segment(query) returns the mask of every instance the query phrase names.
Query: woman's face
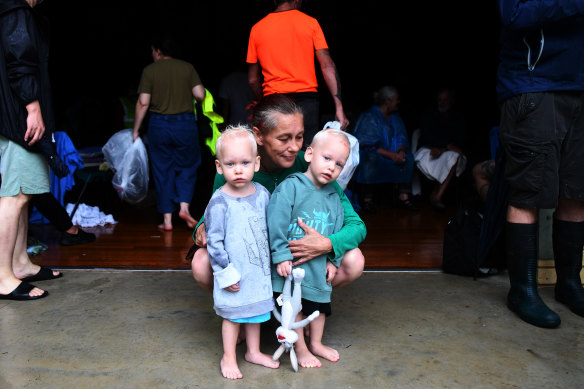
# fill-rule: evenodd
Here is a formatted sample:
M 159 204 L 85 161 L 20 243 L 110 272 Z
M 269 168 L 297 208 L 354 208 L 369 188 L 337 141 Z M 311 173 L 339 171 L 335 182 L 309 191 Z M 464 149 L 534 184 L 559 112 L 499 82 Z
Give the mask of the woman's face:
M 292 166 L 302 145 L 304 129 L 303 124 L 303 118 L 301 114 L 286 114 L 276 113 L 277 126 L 266 134 L 262 134 L 257 128 L 254 128 L 256 138 L 262 158 L 260 162 L 262 170 L 271 171 L 284 169 Z

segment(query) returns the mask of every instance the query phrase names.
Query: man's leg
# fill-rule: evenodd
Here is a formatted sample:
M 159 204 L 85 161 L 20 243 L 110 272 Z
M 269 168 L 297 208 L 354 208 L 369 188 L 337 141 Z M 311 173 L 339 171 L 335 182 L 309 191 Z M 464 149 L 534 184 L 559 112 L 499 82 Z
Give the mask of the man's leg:
M 21 226 L 22 211 L 26 208 L 29 197 L 21 192 L 17 196 L 0 197 L 0 236 L 0 294 L 6 295 L 12 292 L 21 282 L 15 275 L 13 267 L 13 262 L 16 251 L 17 240 L 20 243 L 24 241 L 26 251 L 26 226 Z M 30 296 L 41 296 L 45 291 L 35 287 L 29 293 Z
M 556 300 L 568 306 L 576 314 L 584 317 L 584 290 L 582 287 L 582 280 L 580 276 L 582 265 L 584 242 L 584 202 L 582 201 L 560 198 L 553 223 L 553 248 L 557 280 L 555 288 L 555 296 Z
M 507 304 L 510 310 L 514 312 L 523 320 L 538 327 L 551 328 L 557 327 L 560 323 L 560 317 L 545 305 L 538 294 L 537 287 L 538 218 L 538 208 L 517 208 L 509 205 L 507 216 L 506 239 L 509 277 L 511 286 L 507 298 Z

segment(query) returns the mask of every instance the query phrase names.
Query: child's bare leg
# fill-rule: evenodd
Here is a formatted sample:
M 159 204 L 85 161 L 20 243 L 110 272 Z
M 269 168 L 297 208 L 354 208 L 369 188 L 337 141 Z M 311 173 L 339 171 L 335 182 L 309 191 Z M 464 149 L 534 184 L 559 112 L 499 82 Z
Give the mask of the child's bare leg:
M 338 351 L 328 346 L 323 345 L 322 340 L 326 318 L 325 314 L 321 313 L 318 317 L 309 324 L 310 328 L 311 337 L 310 338 L 310 349 L 315 355 L 320 356 L 330 361 L 335 362 L 339 360 L 340 358 Z
M 298 335 L 298 339 L 294 345 L 294 349 L 296 354 L 299 365 L 306 368 L 317 367 L 322 367 L 321 361 L 312 354 L 308 348 L 304 336 L 304 328 L 300 328 L 295 330 Z M 296 319 L 298 321 L 304 319 L 303 313 L 299 313 Z
M 223 377 L 231 379 L 241 379 L 243 376 L 238 367 L 236 356 L 236 345 L 240 324 L 232 322 L 224 318 L 222 326 L 222 336 L 224 353 L 220 363 L 221 370 Z
M 243 325 L 245 329 L 247 347 L 247 351 L 245 355 L 245 360 L 252 363 L 275 369 L 279 367 L 279 361 L 273 361 L 271 356 L 260 352 L 260 323 L 247 323 Z

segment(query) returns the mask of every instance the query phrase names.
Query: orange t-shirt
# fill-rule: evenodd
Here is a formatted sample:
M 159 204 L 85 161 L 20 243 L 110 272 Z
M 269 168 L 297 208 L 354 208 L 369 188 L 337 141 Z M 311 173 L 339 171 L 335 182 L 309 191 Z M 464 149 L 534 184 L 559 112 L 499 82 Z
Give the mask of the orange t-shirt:
M 315 72 L 315 51 L 328 48 L 323 32 L 317 20 L 297 10 L 290 10 L 268 14 L 252 27 L 249 40 L 247 58 L 247 63 L 259 63 L 262 69 L 263 79 L 263 95 L 277 93 L 317 92 L 317 80 Z

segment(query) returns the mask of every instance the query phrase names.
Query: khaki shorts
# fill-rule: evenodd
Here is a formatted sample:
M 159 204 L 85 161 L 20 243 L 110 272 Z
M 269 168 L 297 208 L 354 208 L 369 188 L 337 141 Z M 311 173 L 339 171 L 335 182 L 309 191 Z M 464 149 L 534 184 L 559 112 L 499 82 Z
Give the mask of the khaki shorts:
M 0 172 L 2 176 L 2 182 L 0 190 L 0 197 L 9 197 L 18 195 L 20 191 L 25 194 L 37 194 L 49 192 L 50 190 L 49 169 L 45 158 L 40 154 L 27 151 L 23 147 L 12 141 L 0 136 Z

